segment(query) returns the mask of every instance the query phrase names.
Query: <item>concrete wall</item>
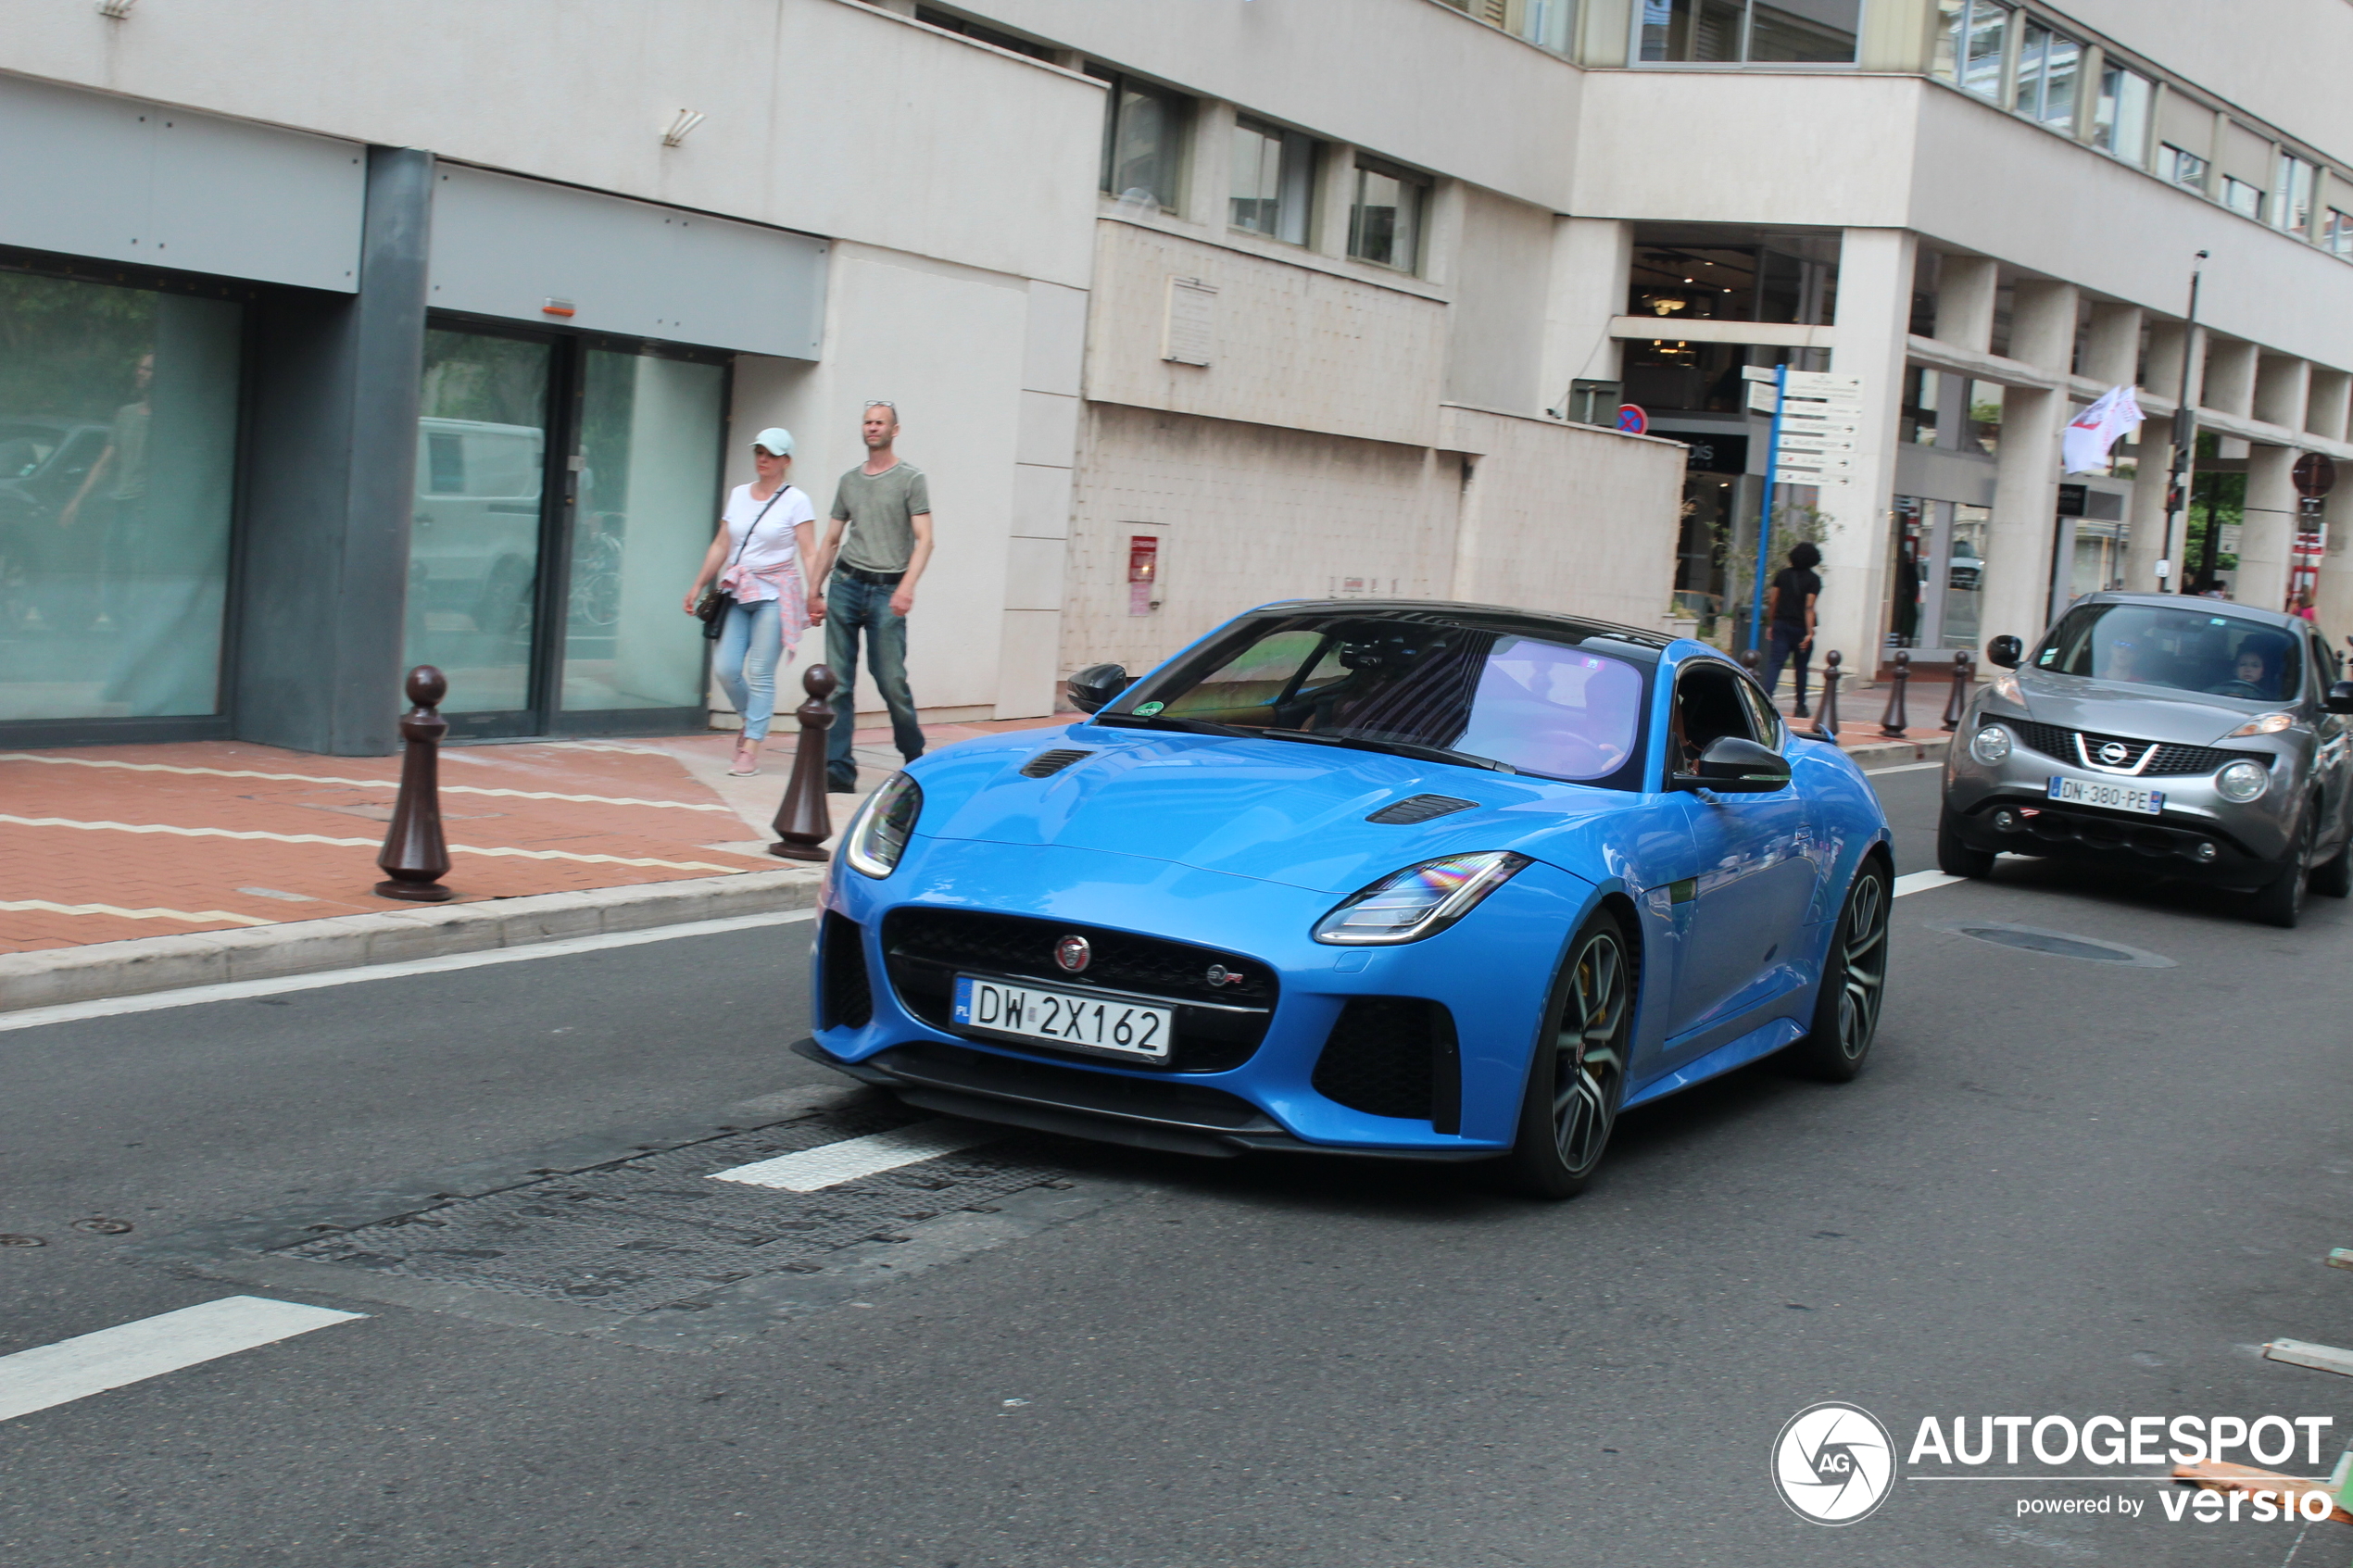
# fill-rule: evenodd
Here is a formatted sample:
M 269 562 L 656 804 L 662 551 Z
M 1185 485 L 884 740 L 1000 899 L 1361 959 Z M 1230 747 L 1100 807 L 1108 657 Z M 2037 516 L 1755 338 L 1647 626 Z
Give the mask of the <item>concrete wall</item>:
M 1534 413 L 1556 405 L 1562 388 L 1546 385 L 1542 364 L 1544 338 L 1530 326 L 1545 320 L 1557 221 L 1551 211 L 1474 188 L 1463 192 L 1463 229 L 1456 256 L 1445 379 L 1445 396 L 1452 401 Z
M 2147 0 L 2067 0 L 2057 9 L 2092 28 L 2337 158 L 2353 158 L 2353 106 L 2343 90 L 2344 63 L 2353 56 L 2353 10 L 2338 0 L 2268 0 L 2259 6 L 2193 3 L 2152 4 Z

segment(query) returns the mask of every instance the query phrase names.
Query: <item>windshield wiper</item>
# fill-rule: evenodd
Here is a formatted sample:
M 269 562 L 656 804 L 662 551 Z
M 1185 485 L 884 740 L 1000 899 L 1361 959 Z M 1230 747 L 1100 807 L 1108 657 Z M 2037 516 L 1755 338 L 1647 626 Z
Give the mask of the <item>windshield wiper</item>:
M 1257 738 L 1271 738 L 1377 752 L 1510 773 L 1518 771 L 1508 763 L 1460 751 L 1406 742 L 1342 734 L 1270 728 L 1256 733 Z
M 1130 713 L 1097 713 L 1090 721 L 1117 726 L 1152 728 L 1239 738 L 1255 738 L 1261 732 L 1212 721 L 1163 715 L 1142 716 Z

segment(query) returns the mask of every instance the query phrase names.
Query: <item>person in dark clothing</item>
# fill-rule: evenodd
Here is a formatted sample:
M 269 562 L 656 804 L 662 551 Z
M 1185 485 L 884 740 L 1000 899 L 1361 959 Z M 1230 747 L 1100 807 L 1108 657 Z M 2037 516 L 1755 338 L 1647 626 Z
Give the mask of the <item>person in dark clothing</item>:
M 1807 717 L 1808 668 L 1816 621 L 1816 606 L 1822 583 L 1813 569 L 1820 560 L 1818 549 L 1811 542 L 1800 542 L 1788 554 L 1789 566 L 1775 575 L 1767 594 L 1768 655 L 1762 677 L 1769 694 L 1776 689 L 1782 665 L 1794 658 L 1795 717 Z

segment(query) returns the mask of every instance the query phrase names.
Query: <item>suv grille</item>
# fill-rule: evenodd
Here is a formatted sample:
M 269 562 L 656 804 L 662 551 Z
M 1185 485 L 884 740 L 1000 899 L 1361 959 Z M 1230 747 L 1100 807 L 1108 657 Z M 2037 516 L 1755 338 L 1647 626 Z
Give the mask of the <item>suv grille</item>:
M 1416 997 L 1373 997 L 1350 999 L 1331 1029 L 1311 1079 L 1312 1086 L 1329 1100 L 1369 1114 L 1431 1122 L 1435 1132 L 1457 1133 L 1460 1123 L 1459 1050 L 1451 1013 L 1441 1003 Z
M 1030 980 L 1045 985 L 1123 991 L 1163 999 L 1176 1006 L 1170 1069 L 1182 1072 L 1223 1072 L 1247 1060 L 1263 1040 L 1280 990 L 1268 964 L 1230 952 L 1087 925 L 993 913 L 914 906 L 895 909 L 884 920 L 884 944 L 889 982 L 911 1010 L 934 1027 L 959 1034 L 951 1022 L 954 979 L 961 972 Z M 1085 936 L 1093 953 L 1083 974 L 1067 974 L 1053 960 L 1056 944 L 1068 934 Z M 1206 972 L 1215 965 L 1241 976 L 1239 983 L 1213 984 Z M 1063 1055 L 1050 1042 L 1036 1040 L 1021 1047 L 1046 1055 Z M 1104 1059 L 1082 1053 L 1069 1053 L 1098 1063 Z
M 2043 722 L 2003 718 L 1996 721 L 2013 731 L 2023 745 L 2039 753 L 2078 767 L 2085 764 L 2076 746 L 2079 734 L 2086 755 L 2095 755 L 2099 747 L 2112 741 L 2129 749 L 2122 767 L 2129 769 L 2153 749 L 2140 776 L 2194 776 L 2214 772 L 2228 762 L 2245 758 L 2271 765 L 2271 754 L 2177 744 L 2092 732 L 2082 732 Z

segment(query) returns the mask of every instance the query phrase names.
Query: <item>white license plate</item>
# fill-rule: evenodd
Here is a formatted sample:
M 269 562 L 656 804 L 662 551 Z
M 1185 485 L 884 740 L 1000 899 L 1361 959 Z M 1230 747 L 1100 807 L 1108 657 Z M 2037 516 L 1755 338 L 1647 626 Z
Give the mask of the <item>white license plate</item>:
M 1093 998 L 960 975 L 956 980 L 952 1018 L 957 1025 L 1156 1062 L 1169 1060 L 1173 1035 L 1173 1010 Z
M 2165 798 L 2164 792 L 2134 786 L 2090 780 L 2053 777 L 2048 780 L 2047 797 L 2055 801 L 2155 815 L 2162 813 Z

